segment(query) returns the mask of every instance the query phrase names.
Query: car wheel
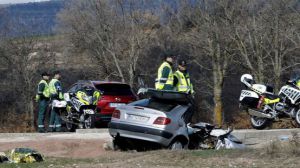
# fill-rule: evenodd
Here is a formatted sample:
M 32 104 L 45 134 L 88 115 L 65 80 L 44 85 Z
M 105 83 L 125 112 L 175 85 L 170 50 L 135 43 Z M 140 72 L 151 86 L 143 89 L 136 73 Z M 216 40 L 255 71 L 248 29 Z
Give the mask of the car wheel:
M 112 142 L 113 150 L 118 151 L 118 150 L 125 151 L 127 150 L 126 143 L 126 142 L 121 139 L 117 137 L 115 138 L 114 138 Z
M 182 142 L 178 140 L 176 140 L 170 144 L 169 147 L 170 150 L 180 150 L 184 149 L 184 146 Z

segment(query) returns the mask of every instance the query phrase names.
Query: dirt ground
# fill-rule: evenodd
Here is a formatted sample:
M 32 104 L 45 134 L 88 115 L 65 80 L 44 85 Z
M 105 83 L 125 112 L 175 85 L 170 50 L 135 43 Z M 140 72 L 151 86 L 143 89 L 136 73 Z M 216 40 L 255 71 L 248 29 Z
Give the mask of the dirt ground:
M 104 140 L 74 140 L 61 139 L 57 140 L 39 140 L 35 141 L 17 142 L 4 142 L 0 143 L 0 147 L 1 151 L 4 151 L 19 147 L 25 147 L 32 148 L 38 151 L 44 155 L 48 157 L 58 157 L 79 158 L 95 158 L 101 156 L 105 154 L 105 152 L 103 148 Z

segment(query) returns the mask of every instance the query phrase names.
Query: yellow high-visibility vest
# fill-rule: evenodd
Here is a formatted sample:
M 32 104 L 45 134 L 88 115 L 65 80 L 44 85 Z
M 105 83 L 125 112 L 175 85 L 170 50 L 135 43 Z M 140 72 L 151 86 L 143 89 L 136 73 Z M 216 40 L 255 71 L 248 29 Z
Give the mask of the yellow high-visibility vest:
M 56 79 L 52 79 L 49 84 L 49 88 L 50 94 L 57 94 L 57 91 L 55 85 L 56 82 L 58 82 L 60 81 Z M 60 92 L 58 96 L 59 96 L 60 99 L 63 99 L 63 96 L 61 92 Z
M 296 85 L 300 90 L 300 81 L 299 79 L 296 83 Z
M 172 68 L 169 63 L 165 62 L 163 62 L 159 68 L 158 70 L 158 74 L 157 78 L 155 82 L 155 87 L 157 90 L 161 90 L 163 89 L 165 85 L 169 85 L 173 86 L 173 81 L 174 77 L 173 75 Z M 167 67 L 170 69 L 170 74 L 169 72 L 168 78 L 162 78 L 162 74 L 163 70 L 166 66 Z
M 186 74 L 186 77 L 181 71 L 177 70 L 174 75 L 175 76 L 177 77 L 178 81 L 178 83 L 176 85 L 176 90 L 179 92 L 183 92 L 187 93 L 189 92 L 193 93 L 194 91 L 193 92 L 193 87 L 190 81 L 189 74 Z
M 50 96 L 50 92 L 48 83 L 44 80 L 41 80 L 38 85 L 39 88 L 40 84 L 43 84 L 41 83 L 45 84 L 45 85 L 44 89 L 42 93 L 44 97 L 49 98 Z M 38 92 L 40 92 L 39 89 L 38 87 Z

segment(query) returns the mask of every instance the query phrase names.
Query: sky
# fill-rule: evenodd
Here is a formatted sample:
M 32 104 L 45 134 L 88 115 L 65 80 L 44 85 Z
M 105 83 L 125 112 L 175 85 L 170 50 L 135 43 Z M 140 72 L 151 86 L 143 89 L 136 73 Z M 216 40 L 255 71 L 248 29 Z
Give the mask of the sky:
M 36 2 L 48 1 L 50 0 L 0 0 L 0 4 L 12 4 L 21 3 Z

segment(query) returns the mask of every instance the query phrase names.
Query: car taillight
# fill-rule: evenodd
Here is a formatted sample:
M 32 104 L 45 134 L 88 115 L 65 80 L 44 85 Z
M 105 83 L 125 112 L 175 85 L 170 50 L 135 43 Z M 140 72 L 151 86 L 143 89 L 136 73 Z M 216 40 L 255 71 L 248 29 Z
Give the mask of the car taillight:
M 120 119 L 120 111 L 118 110 L 114 110 L 113 114 L 112 115 L 113 119 L 114 118 Z
M 154 122 L 153 124 L 162 125 L 169 125 L 167 124 L 171 123 L 171 119 L 164 117 L 158 117 Z

